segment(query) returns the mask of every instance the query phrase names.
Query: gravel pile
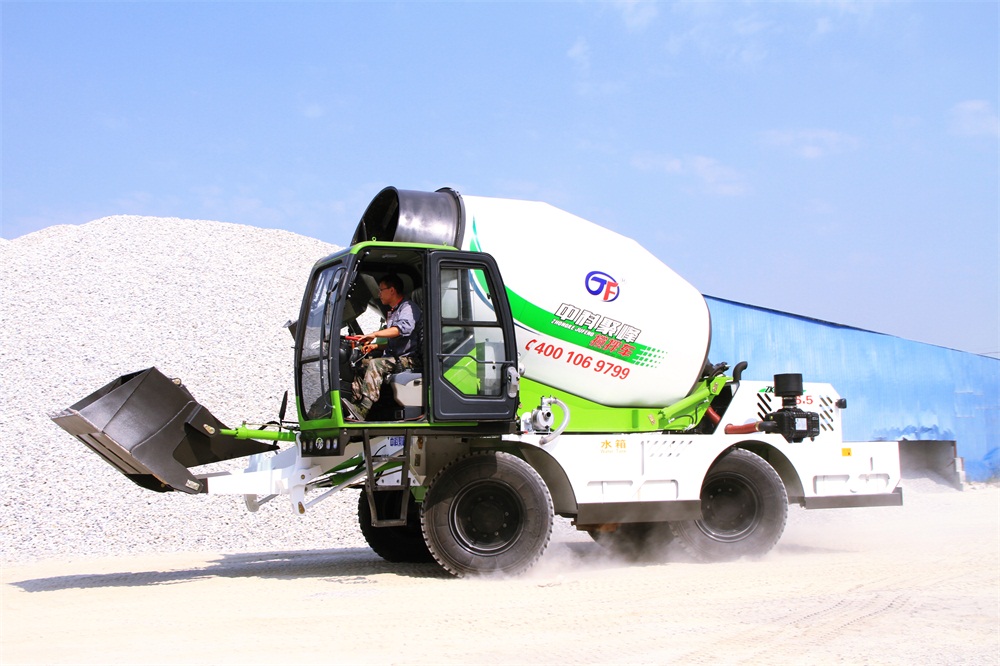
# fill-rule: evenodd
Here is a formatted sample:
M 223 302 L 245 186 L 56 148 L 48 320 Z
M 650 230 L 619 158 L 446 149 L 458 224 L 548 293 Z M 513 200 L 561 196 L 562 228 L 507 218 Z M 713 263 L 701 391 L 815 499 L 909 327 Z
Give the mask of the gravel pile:
M 55 557 L 177 551 L 257 551 L 366 546 L 356 526 L 356 492 L 340 493 L 298 518 L 282 496 L 250 514 L 239 497 L 153 493 L 137 487 L 47 418 L 122 374 L 153 366 L 177 378 L 226 425 L 275 419 L 283 391 L 294 393 L 292 339 L 283 324 L 296 317 L 310 267 L 317 259 L 335 250 L 335 246 L 287 232 L 217 222 L 115 215 L 80 226 L 56 226 L 0 244 L 0 453 L 0 560 L 10 562 Z

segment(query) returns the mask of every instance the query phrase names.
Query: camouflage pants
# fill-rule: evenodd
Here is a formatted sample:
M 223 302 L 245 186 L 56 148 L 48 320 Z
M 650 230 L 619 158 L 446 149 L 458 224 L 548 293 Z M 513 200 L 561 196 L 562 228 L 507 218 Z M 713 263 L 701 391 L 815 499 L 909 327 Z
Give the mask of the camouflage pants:
M 359 403 L 366 399 L 372 405 L 378 402 L 382 386 L 391 374 L 416 367 L 416 364 L 413 357 L 381 357 L 364 359 L 362 363 L 363 374 L 359 373 L 355 377 L 352 384 L 352 391 L 355 402 Z

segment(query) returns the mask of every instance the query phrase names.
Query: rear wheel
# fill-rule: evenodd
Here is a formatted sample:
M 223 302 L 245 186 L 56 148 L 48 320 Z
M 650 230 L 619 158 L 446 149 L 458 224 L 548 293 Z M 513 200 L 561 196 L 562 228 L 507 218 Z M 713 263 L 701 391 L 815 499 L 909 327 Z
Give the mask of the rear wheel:
M 372 517 L 366 491 L 362 490 L 359 497 L 358 514 L 359 526 L 366 541 L 375 553 L 387 561 L 397 563 L 404 562 L 419 563 L 434 561 L 423 538 L 420 522 L 420 510 L 418 504 L 410 497 L 406 526 L 378 527 L 372 526 Z M 398 518 L 400 510 L 400 502 L 403 497 L 403 491 L 381 491 L 374 494 L 378 513 L 383 518 Z
M 553 505 L 547 486 L 535 470 L 523 460 L 509 453 L 491 451 L 472 454 L 457 460 L 440 471 L 429 486 L 423 505 L 422 522 L 425 539 L 432 554 L 441 566 L 454 575 L 461 576 L 497 573 L 513 575 L 523 572 L 535 563 L 548 545 L 553 523 Z
M 775 470 L 761 457 L 747 450 L 737 449 L 725 455 L 710 469 L 704 481 L 701 493 L 702 519 L 671 523 L 672 530 L 687 552 L 700 561 L 726 561 L 745 556 L 760 557 L 770 551 L 780 538 L 786 522 L 788 501 L 784 485 Z

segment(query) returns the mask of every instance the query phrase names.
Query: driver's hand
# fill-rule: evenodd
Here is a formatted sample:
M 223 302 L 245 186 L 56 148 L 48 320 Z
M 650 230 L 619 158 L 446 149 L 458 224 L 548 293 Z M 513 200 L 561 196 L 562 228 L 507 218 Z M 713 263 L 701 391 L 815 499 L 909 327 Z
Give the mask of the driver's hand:
M 376 349 L 377 349 L 377 345 L 373 343 L 363 344 L 362 349 L 365 354 L 370 353 Z

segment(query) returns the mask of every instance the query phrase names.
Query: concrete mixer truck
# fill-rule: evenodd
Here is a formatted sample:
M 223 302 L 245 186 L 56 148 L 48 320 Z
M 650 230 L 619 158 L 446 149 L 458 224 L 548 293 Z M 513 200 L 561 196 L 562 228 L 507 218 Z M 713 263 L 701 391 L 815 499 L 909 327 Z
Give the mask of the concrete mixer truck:
M 791 503 L 809 509 L 902 504 L 897 442 L 843 442 L 840 423 L 847 402 L 828 384 L 804 382 L 800 374 L 777 374 L 772 382 L 742 380 L 745 364 L 709 363 L 710 315 L 702 294 L 635 241 L 544 203 L 460 195 L 451 189 L 419 193 L 388 187 L 376 195 L 362 216 L 350 246 L 318 261 L 310 273 L 297 320 L 287 324 L 294 338 L 296 419 L 286 419 L 287 396 L 275 426 L 224 426 L 178 381 L 151 367 L 119 378 L 51 418 L 134 482 L 153 491 L 243 495 L 250 511 L 281 495 L 289 498 L 293 514 L 304 514 L 340 490 L 359 487 L 358 514 L 361 532 L 375 552 L 389 561 L 434 561 L 455 576 L 523 573 L 545 552 L 557 515 L 614 549 L 638 549 L 675 540 L 695 558 L 705 561 L 761 556 L 777 544 Z M 388 378 L 363 420 L 352 420 L 344 402 L 364 363 L 365 322 L 385 320 L 378 285 L 394 274 L 421 315 L 417 360 Z M 245 467 L 220 471 L 206 464 L 246 457 Z

